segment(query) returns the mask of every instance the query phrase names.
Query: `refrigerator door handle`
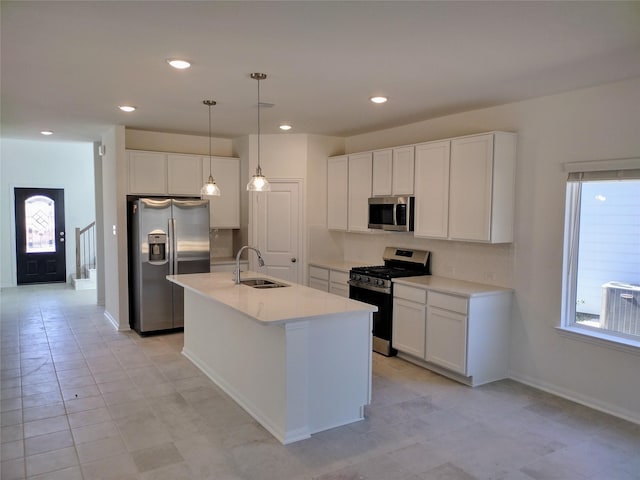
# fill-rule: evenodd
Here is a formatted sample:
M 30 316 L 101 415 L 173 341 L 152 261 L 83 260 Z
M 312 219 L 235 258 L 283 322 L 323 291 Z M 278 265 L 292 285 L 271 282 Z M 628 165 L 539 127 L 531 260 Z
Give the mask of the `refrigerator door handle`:
M 177 242 L 178 244 L 177 233 L 177 225 L 175 217 L 170 218 L 171 225 L 172 237 L 172 255 L 171 257 L 173 265 L 172 267 L 174 276 L 178 274 L 178 247 Z
M 173 260 L 174 254 L 173 244 L 174 240 L 174 236 L 173 219 L 169 217 L 168 222 L 168 239 L 167 243 L 168 255 L 169 271 L 169 275 L 174 275 L 174 264 Z

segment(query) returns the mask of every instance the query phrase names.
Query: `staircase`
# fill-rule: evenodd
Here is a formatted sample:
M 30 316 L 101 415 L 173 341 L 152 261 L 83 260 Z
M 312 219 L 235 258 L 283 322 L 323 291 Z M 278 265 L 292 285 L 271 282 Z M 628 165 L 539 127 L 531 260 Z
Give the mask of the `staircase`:
M 85 227 L 75 229 L 76 237 L 76 271 L 71 277 L 71 282 L 75 290 L 96 289 L 96 249 L 95 226 L 95 221 Z

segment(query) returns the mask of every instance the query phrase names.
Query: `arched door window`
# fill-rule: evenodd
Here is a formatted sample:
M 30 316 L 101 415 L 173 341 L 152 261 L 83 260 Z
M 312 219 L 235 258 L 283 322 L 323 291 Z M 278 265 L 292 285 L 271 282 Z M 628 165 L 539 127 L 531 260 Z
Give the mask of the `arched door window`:
M 55 202 L 50 198 L 39 195 L 28 197 L 24 202 L 25 210 L 25 226 L 26 248 L 26 253 L 47 253 L 56 251 L 56 241 L 55 234 L 56 230 L 55 219 Z

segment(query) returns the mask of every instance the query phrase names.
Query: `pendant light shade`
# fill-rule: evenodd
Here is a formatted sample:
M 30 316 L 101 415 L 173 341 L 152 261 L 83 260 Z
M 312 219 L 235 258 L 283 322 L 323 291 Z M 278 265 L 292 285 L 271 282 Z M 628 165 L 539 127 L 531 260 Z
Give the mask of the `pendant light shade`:
M 200 191 L 201 197 L 208 196 L 220 196 L 221 194 L 220 190 L 215 181 L 212 175 L 211 169 L 212 157 L 211 153 L 212 147 L 211 114 L 211 107 L 218 102 L 211 100 L 203 100 L 203 104 L 208 105 L 209 115 L 209 176 L 207 182 L 203 186 Z
M 260 164 L 260 110 L 261 106 L 260 99 L 260 81 L 266 79 L 267 75 L 263 73 L 252 73 L 250 78 L 257 80 L 258 86 L 257 90 L 258 94 L 258 109 L 257 122 L 258 130 L 257 137 L 258 141 L 257 160 L 257 164 L 256 173 L 251 178 L 247 185 L 246 190 L 249 191 L 263 192 L 271 190 L 270 184 L 262 172 Z

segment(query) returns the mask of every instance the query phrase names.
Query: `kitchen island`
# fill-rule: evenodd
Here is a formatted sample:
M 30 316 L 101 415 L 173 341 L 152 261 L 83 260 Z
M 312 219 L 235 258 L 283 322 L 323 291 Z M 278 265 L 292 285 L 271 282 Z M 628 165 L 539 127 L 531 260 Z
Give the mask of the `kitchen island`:
M 295 284 L 279 288 L 255 288 L 245 285 L 236 285 L 230 272 L 166 276 L 168 280 L 184 287 L 184 355 L 239 404 L 283 444 L 308 438 L 311 434 L 364 419 L 364 405 L 370 403 L 371 387 L 371 345 L 372 315 L 377 307 Z M 270 277 L 247 271 L 242 278 L 264 278 L 284 283 Z

